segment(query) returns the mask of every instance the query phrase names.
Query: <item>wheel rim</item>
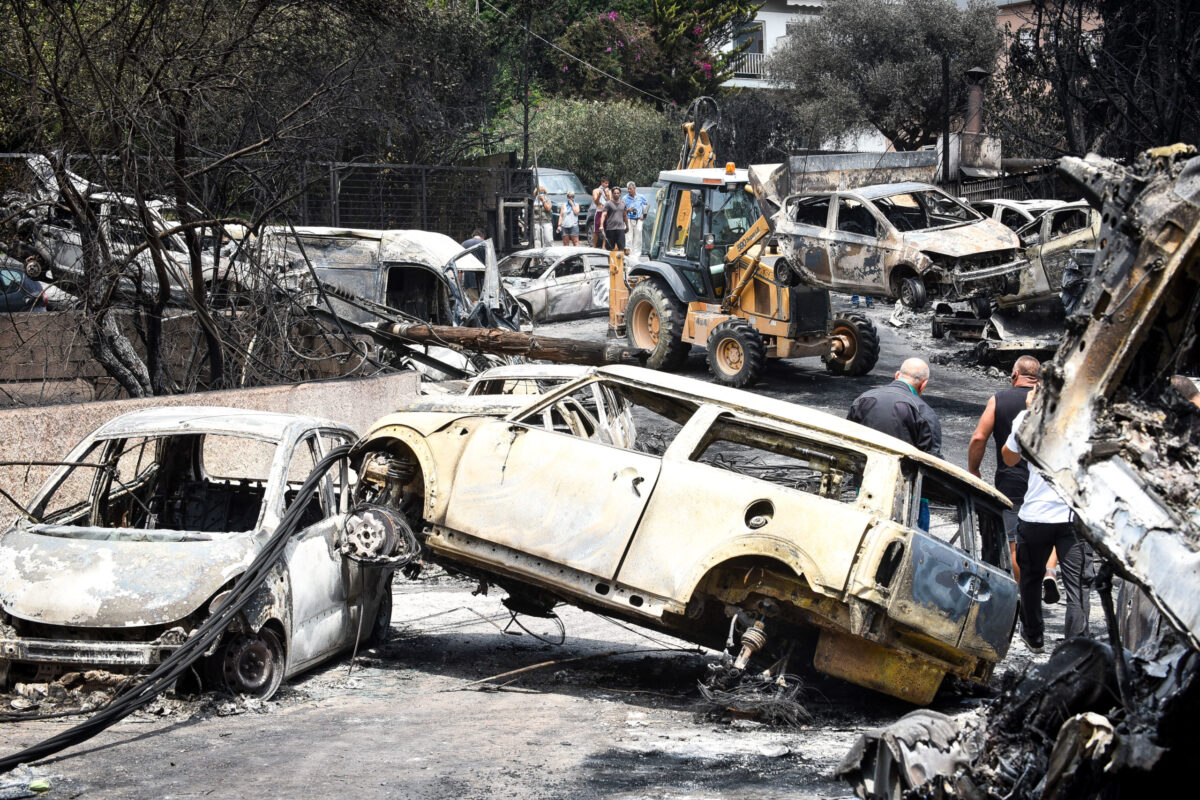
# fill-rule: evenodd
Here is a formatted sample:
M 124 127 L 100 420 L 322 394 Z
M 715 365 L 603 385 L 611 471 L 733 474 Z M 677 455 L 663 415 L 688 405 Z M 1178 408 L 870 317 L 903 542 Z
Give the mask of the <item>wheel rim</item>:
M 740 343 L 734 339 L 724 339 L 716 347 L 716 359 L 722 370 L 728 374 L 736 374 L 742 369 L 745 361 L 745 354 Z
M 278 661 L 279 654 L 274 646 L 274 636 L 268 631 L 256 636 L 240 636 L 228 646 L 223 666 L 224 674 L 228 688 L 236 693 L 260 696 L 270 691 L 273 687 L 279 666 Z
M 911 284 L 906 281 L 901 285 L 901 300 L 906 306 L 913 307 L 915 298 L 914 298 Z
M 842 349 L 840 353 L 834 355 L 836 360 L 843 363 L 848 363 L 854 360 L 858 347 L 856 331 L 849 326 L 845 325 L 838 325 L 833 330 L 832 337 L 842 343 Z
M 635 341 L 638 346 L 652 348 L 658 344 L 660 329 L 660 318 L 653 305 L 649 302 L 644 301 L 635 306 L 632 323 Z

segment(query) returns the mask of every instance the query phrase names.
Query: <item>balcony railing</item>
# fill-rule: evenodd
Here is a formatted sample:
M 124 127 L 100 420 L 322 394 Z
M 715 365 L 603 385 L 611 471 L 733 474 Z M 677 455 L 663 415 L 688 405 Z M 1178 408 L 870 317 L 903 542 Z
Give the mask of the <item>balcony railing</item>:
M 763 65 L 764 61 L 764 53 L 757 53 L 746 52 L 738 54 L 734 65 L 734 77 L 760 78 L 764 77 Z

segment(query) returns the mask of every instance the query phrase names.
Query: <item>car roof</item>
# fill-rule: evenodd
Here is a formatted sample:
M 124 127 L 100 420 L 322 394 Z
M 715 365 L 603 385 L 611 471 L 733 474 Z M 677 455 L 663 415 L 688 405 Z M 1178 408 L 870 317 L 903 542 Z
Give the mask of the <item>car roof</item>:
M 539 248 L 531 248 L 512 253 L 509 257 L 540 257 L 559 258 L 574 254 L 599 255 L 607 257 L 609 252 L 599 248 L 564 246 L 559 245 Z
M 93 435 L 97 438 L 112 438 L 116 436 L 175 430 L 185 432 L 248 435 L 281 440 L 292 426 L 334 428 L 354 433 L 349 427 L 326 419 L 312 416 L 214 406 L 197 407 L 176 406 L 145 409 L 124 414 L 113 419 L 98 428 Z
M 875 449 L 912 459 L 951 475 L 999 501 L 1006 499 L 995 488 L 949 462 L 926 453 L 900 440 L 867 427 L 815 409 L 745 391 L 668 373 L 626 365 L 595 367 L 595 374 L 692 396 L 697 402 L 723 406 L 750 416 L 756 415 L 816 430 L 835 437 L 859 442 Z
M 875 199 L 901 193 L 919 191 L 935 190 L 937 187 L 922 182 L 901 182 L 897 183 L 877 184 L 860 187 L 856 189 L 841 192 L 846 193 L 857 194 L 867 199 Z
M 498 366 L 487 370 L 474 377 L 472 383 L 486 380 L 501 379 L 574 379 L 589 374 L 589 368 L 582 365 L 556 364 L 519 364 Z

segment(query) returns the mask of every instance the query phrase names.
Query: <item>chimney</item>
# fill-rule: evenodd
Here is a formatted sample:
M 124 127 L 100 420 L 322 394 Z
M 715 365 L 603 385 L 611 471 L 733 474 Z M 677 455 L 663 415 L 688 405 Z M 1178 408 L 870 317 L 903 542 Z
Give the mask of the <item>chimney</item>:
M 983 81 L 991 74 L 978 66 L 967 71 L 968 85 L 967 108 L 964 126 L 964 133 L 971 134 L 982 133 L 983 121 L 982 117 L 984 96 Z

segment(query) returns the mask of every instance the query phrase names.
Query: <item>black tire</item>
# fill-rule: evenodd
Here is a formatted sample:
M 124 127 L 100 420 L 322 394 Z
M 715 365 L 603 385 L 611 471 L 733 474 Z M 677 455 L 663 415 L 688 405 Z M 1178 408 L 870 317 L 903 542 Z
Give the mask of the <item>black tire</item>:
M 898 286 L 899 301 L 907 307 L 915 311 L 923 309 L 927 303 L 927 294 L 923 283 L 918 277 L 906 277 L 900 279 Z
M 931 326 L 931 334 L 934 339 L 941 339 L 945 337 L 946 333 L 945 325 L 935 317 L 932 321 Z
M 253 634 L 230 633 L 226 635 L 209 661 L 206 671 L 208 688 L 227 691 L 234 694 L 242 694 L 265 700 L 271 698 L 282 683 L 286 667 L 283 645 L 277 632 L 269 626 L 265 626 Z
M 835 375 L 860 376 L 867 374 L 874 368 L 879 356 L 880 346 L 878 334 L 872 322 L 864 315 L 852 312 L 834 319 L 832 335 L 845 337 L 851 345 L 838 356 L 831 355 L 826 361 L 827 370 Z
M 732 319 L 721 323 L 711 332 L 706 344 L 708 366 L 716 381 L 723 385 L 739 388 L 755 384 L 760 377 L 766 362 L 766 346 L 761 336 L 746 320 Z
M 977 297 L 970 300 L 969 304 L 974 314 L 981 319 L 986 319 L 990 318 L 995 308 L 995 301 L 990 297 Z
M 791 266 L 785 257 L 779 257 L 773 267 L 773 276 L 776 282 L 786 287 L 794 287 L 800 283 L 800 276 Z
M 628 339 L 632 346 L 649 351 L 646 366 L 655 369 L 670 370 L 679 369 L 685 362 L 691 345 L 682 341 L 682 337 L 687 310 L 686 305 L 679 301 L 667 287 L 655 279 L 641 281 L 631 292 L 627 306 L 625 319 Z

